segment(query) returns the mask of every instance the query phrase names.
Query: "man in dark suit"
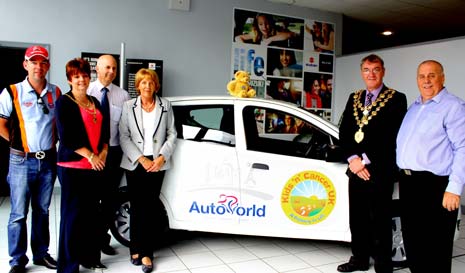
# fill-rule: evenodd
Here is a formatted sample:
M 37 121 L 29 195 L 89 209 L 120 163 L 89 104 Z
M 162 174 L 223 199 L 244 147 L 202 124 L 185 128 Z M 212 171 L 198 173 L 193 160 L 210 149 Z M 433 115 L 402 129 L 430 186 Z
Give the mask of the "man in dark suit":
M 405 95 L 384 85 L 383 78 L 385 73 L 384 62 L 379 56 L 371 54 L 361 60 L 361 76 L 367 87 L 350 95 L 344 111 L 339 132 L 341 145 L 349 165 L 347 172 L 349 179 L 349 204 L 352 256 L 348 262 L 338 266 L 337 271 L 342 272 L 364 271 L 369 269 L 370 257 L 374 258 L 375 273 L 393 272 L 391 257 L 392 244 L 391 215 L 391 206 L 393 187 L 398 172 L 396 164 L 396 136 L 407 108 L 407 104 Z

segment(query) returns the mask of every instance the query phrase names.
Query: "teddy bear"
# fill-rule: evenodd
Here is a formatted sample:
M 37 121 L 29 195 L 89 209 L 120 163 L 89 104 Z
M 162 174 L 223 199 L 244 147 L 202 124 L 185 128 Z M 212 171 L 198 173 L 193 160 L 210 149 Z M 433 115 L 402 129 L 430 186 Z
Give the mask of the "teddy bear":
M 239 70 L 234 75 L 235 79 L 230 81 L 227 85 L 227 89 L 232 96 L 246 98 L 255 97 L 256 93 L 256 91 L 252 88 L 251 88 L 249 84 L 250 76 L 248 72 Z

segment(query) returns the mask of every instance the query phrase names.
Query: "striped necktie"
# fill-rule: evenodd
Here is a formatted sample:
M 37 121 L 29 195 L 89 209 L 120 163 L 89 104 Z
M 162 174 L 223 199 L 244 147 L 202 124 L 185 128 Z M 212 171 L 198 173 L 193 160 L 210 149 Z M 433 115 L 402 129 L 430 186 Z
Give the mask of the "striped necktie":
M 372 93 L 367 91 L 367 98 L 365 104 L 366 107 L 370 106 L 372 103 L 373 94 Z

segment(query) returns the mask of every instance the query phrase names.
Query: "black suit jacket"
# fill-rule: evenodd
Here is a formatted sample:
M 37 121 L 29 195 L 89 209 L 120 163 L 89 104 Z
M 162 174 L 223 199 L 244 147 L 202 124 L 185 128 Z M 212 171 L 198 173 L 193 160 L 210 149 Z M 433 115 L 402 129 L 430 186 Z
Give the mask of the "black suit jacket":
M 396 155 L 396 140 L 397 134 L 407 109 L 407 105 L 406 96 L 402 93 L 396 91 L 391 99 L 387 101 L 385 106 L 378 111 L 377 115 L 372 118 L 367 125 L 363 125 L 364 139 L 358 144 L 354 138 L 355 133 L 359 130 L 354 114 L 353 104 L 354 102 L 354 92 L 350 95 L 345 108 L 339 131 L 340 141 L 344 156 L 348 158 L 353 155 L 361 156 L 364 152 L 371 162 L 367 167 L 371 175 L 371 180 L 375 181 L 380 180 L 390 180 L 394 182 L 397 174 Z M 365 102 L 366 90 L 362 92 L 360 100 L 363 104 Z M 384 93 L 388 88 L 385 85 L 378 96 Z M 361 120 L 362 115 L 361 110 L 356 110 Z

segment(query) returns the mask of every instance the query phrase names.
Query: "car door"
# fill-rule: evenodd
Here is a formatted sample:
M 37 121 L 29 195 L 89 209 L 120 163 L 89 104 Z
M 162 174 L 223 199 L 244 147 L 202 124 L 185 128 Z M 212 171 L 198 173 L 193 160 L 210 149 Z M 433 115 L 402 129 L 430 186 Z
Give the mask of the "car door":
M 178 229 L 209 231 L 216 231 L 234 227 L 238 225 L 238 218 L 231 212 L 230 207 L 239 194 L 238 166 L 235 146 L 235 142 L 233 105 L 218 100 L 201 100 L 182 103 L 172 102 L 178 134 L 177 146 L 173 158 L 173 168 L 166 173 L 161 195 L 169 215 L 171 228 Z
M 291 105 L 266 101 L 261 102 L 237 101 L 235 107 L 235 117 L 237 125 L 236 142 L 240 172 L 241 199 L 237 209 L 242 233 L 258 235 L 350 241 L 348 214 L 348 180 L 345 174 L 346 164 L 326 161 L 329 151 L 337 145 L 337 129 L 305 111 Z

